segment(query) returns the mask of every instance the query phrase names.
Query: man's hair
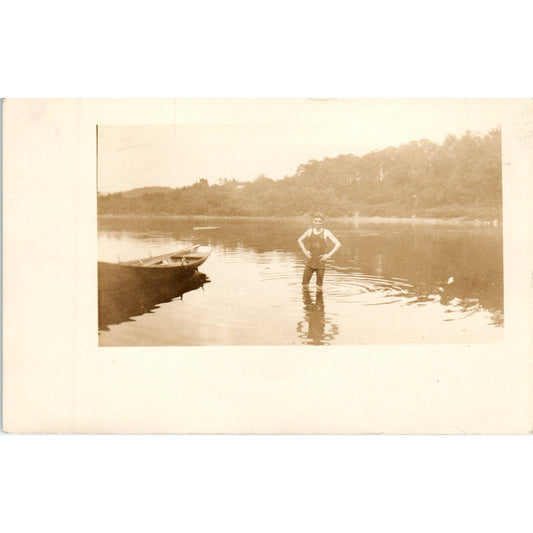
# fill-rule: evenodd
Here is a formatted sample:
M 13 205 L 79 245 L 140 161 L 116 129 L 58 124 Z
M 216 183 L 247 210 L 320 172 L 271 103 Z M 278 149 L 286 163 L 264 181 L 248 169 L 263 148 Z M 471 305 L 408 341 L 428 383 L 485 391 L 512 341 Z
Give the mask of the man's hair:
M 314 218 L 319 218 L 323 220 L 324 220 L 324 215 L 321 213 L 315 213 L 313 218 L 316 219 Z

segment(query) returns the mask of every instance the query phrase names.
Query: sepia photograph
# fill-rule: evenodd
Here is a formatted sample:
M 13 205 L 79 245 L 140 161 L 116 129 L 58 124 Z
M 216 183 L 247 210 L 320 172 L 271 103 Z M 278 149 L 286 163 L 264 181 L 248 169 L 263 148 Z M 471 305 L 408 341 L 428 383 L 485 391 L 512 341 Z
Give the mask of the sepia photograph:
M 531 102 L 518 99 L 443 99 L 198 98 L 192 99 L 9 99 L 4 102 L 4 429 L 11 432 L 98 433 L 407 434 L 526 433 L 531 431 L 531 294 L 530 247 Z
M 332 345 L 502 342 L 504 321 L 503 276 L 501 106 L 482 100 L 307 100 L 285 100 L 285 113 L 270 124 L 268 107 L 246 123 L 207 124 L 139 125 L 97 125 L 98 302 L 99 346 L 276 345 Z

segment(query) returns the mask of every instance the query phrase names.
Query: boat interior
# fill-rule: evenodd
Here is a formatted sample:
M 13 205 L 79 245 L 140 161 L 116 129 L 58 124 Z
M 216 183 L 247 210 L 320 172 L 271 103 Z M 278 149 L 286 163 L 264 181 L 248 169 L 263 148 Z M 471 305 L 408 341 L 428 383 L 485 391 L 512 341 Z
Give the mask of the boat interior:
M 130 266 L 157 267 L 174 266 L 187 265 L 191 263 L 195 263 L 202 259 L 205 260 L 212 250 L 205 246 L 196 245 L 189 249 L 157 256 L 140 259 L 123 263 L 121 264 Z
M 196 261 L 201 257 L 198 255 L 192 256 L 176 255 L 166 257 L 152 261 L 140 261 L 136 264 L 140 264 L 144 266 L 158 266 L 181 265 L 185 265 L 191 262 Z

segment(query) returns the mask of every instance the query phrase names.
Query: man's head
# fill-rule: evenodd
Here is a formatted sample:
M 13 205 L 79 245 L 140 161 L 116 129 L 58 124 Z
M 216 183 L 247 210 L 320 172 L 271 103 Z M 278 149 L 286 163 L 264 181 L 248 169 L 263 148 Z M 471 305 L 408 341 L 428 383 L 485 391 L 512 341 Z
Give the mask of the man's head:
M 316 213 L 313 218 L 313 226 L 316 227 L 320 227 L 322 226 L 324 221 L 324 217 L 322 213 Z

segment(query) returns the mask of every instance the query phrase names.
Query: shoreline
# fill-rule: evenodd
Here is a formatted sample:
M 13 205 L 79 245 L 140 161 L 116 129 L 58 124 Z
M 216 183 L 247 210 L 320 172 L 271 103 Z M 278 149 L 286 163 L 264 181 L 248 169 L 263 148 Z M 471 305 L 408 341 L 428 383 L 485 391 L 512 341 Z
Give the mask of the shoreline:
M 415 225 L 419 224 L 434 225 L 450 225 L 454 226 L 463 225 L 472 226 L 501 227 L 502 223 L 499 219 L 490 220 L 482 219 L 469 219 L 461 217 L 446 218 L 426 217 L 389 217 L 367 216 L 343 216 L 339 217 L 327 216 L 327 220 L 337 221 L 345 223 L 364 224 L 408 224 Z M 184 215 L 162 214 L 155 215 L 149 214 L 103 214 L 96 217 L 99 218 L 152 218 L 206 220 L 239 220 L 243 219 L 250 220 L 303 220 L 308 221 L 310 215 L 288 216 L 250 216 L 228 215 Z

